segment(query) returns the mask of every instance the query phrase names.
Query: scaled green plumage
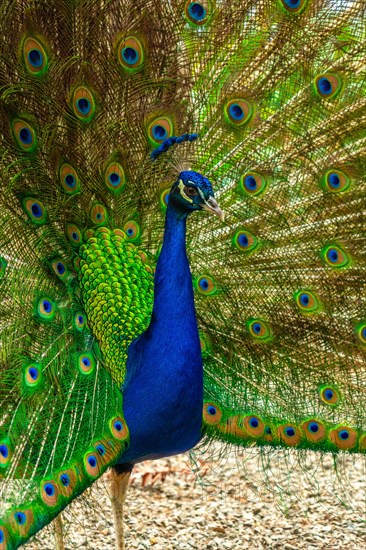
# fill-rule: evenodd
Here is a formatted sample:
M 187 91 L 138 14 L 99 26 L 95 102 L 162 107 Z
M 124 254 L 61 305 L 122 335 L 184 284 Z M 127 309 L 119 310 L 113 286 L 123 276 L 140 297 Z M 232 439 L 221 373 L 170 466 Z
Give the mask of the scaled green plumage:
M 144 263 L 135 246 L 131 243 L 127 243 L 126 233 L 120 230 L 116 230 L 112 233 L 106 228 L 89 230 L 88 239 L 79 252 L 80 256 L 80 263 L 77 269 L 82 298 L 90 328 L 97 340 L 105 361 L 105 367 L 120 384 L 123 380 L 128 347 L 135 336 L 143 332 L 147 327 L 152 310 L 153 288 L 153 279 L 150 266 Z

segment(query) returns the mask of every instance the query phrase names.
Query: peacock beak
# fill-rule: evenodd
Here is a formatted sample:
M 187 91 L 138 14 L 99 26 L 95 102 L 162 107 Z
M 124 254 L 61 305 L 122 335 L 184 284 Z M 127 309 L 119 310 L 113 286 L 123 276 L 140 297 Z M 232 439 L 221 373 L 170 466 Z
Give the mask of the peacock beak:
M 202 206 L 202 209 L 206 210 L 206 211 L 214 213 L 223 223 L 224 219 L 224 212 L 219 208 L 218 204 L 214 198 L 210 196 L 204 203 Z

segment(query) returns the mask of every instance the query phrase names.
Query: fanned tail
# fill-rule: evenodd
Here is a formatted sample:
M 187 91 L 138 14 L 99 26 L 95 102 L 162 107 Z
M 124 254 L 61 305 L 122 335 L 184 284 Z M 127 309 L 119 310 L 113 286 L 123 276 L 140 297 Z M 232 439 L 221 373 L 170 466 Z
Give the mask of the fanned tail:
M 0 266 L 1 319 L 0 388 L 1 409 L 0 436 L 1 512 L 0 547 L 16 548 L 46 524 L 122 455 L 130 437 L 123 416 L 121 385 L 124 378 L 127 349 L 132 339 L 146 328 L 151 313 L 154 257 L 135 247 L 144 242 L 140 208 L 147 196 L 147 210 L 158 195 L 150 196 L 147 183 L 155 174 L 148 153 L 161 142 L 161 132 L 171 132 L 177 123 L 175 93 L 179 87 L 176 81 L 174 22 L 165 16 L 168 8 L 153 9 L 157 3 L 66 1 L 56 2 L 4 2 L 1 8 L 0 108 L 1 128 L 1 193 Z M 161 118 L 162 107 L 172 104 L 172 117 Z M 171 37 L 170 48 L 161 44 L 161 36 Z
M 365 48 L 364 1 L 304 0 L 168 2 L 135 0 L 34 2 L 8 0 L 0 7 L 1 164 L 0 255 L 1 299 L 0 462 L 4 511 L 0 543 L 6 548 L 15 548 L 49 521 L 121 454 L 128 443 L 128 428 L 123 421 L 121 387 L 125 374 L 124 364 L 129 343 L 148 326 L 152 305 L 152 273 L 161 238 L 168 194 L 177 170 L 194 169 L 211 178 L 227 220 L 224 226 L 203 215 L 190 220 L 188 244 L 205 367 L 204 431 L 214 438 L 234 443 L 364 452 L 366 448 L 364 413 L 366 324 L 365 279 Z M 150 154 L 171 137 L 199 133 L 200 140 L 180 144 L 151 161 Z
M 285 1 L 248 3 L 240 6 L 217 5 L 207 37 L 201 37 L 195 60 L 196 84 L 193 89 L 199 98 L 200 135 L 193 167 L 212 178 L 227 220 L 224 227 L 202 218 L 193 220 L 189 247 L 205 365 L 206 402 L 203 415 L 206 431 L 211 437 L 241 445 L 268 445 L 336 451 L 366 452 L 366 437 L 364 417 L 366 308 L 364 275 L 366 262 L 365 229 L 365 49 L 364 3 L 360 2 L 297 2 L 299 10 Z M 223 12 L 238 24 L 233 32 L 220 32 Z

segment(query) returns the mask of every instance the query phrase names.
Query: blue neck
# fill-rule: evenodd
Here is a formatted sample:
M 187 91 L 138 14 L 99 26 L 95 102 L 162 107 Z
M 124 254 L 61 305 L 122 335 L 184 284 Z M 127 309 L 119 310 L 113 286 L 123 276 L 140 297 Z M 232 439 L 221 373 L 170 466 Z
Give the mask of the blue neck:
M 126 383 L 123 389 L 124 401 L 124 412 L 131 436 L 130 446 L 125 455 L 121 456 L 121 462 L 137 462 L 147 458 L 157 458 L 179 453 L 192 448 L 200 438 L 202 415 L 203 389 L 203 369 L 195 310 L 191 275 L 186 250 L 186 217 L 182 217 L 172 206 L 168 206 L 167 211 L 163 246 L 158 260 L 155 277 L 155 289 L 153 313 L 149 327 L 142 335 L 131 344 L 128 355 Z
M 196 326 L 196 322 L 191 275 L 186 250 L 186 217 L 181 218 L 174 208 L 168 206 L 166 215 L 164 239 L 162 249 L 157 264 L 155 277 L 154 300 L 154 308 L 149 330 L 154 331 L 160 324 L 162 330 L 167 330 L 166 335 L 171 335 L 171 323 L 189 322 Z

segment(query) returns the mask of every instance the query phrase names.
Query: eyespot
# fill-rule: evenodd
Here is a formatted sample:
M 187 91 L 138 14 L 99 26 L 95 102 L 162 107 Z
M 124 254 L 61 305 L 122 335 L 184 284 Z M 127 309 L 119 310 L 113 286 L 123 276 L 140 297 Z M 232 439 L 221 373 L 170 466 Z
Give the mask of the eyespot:
M 91 220 L 94 224 L 100 225 L 104 224 L 107 220 L 108 217 L 106 208 L 100 203 L 95 203 L 92 207 L 90 212 L 90 216 Z
M 41 497 L 44 503 L 48 506 L 53 507 L 58 504 L 59 490 L 57 484 L 53 481 L 49 480 L 41 482 Z
M 211 402 L 205 402 L 203 408 L 203 419 L 206 424 L 210 424 L 213 425 L 218 424 L 221 420 L 222 416 L 222 412 L 221 410 L 215 403 Z
M 34 521 L 34 517 L 33 513 L 31 509 L 25 509 L 21 510 L 16 510 L 10 518 L 10 523 L 14 531 L 20 534 L 21 537 L 26 537 Z
M 213 295 L 215 294 L 217 290 L 217 286 L 215 280 L 211 277 L 207 275 L 202 275 L 195 280 L 195 286 L 196 288 L 201 294 L 206 295 Z
M 350 177 L 345 173 L 343 171 L 339 170 L 332 169 L 327 171 L 323 177 L 321 181 L 321 185 L 323 189 L 329 192 L 334 193 L 339 193 L 345 191 L 349 188 L 351 181 Z
M 105 172 L 105 184 L 109 190 L 116 194 L 120 193 L 123 189 L 125 185 L 125 176 L 124 171 L 121 165 L 116 162 L 112 162 L 107 168 Z
M 309 290 L 302 290 L 304 291 L 299 291 L 294 294 L 294 297 L 296 304 L 302 313 L 307 314 L 318 312 L 320 309 L 320 303 L 315 293 Z
M 267 441 L 273 441 L 274 437 L 273 431 L 271 427 L 267 425 L 264 427 L 264 431 L 262 437 Z
M 202 0 L 199 2 L 193 2 L 189 0 L 185 5 L 185 15 L 188 21 L 194 25 L 199 26 L 204 25 L 207 21 L 209 17 L 210 9 L 210 3 L 206 0 Z
M 19 119 L 15 119 L 12 124 L 13 134 L 19 146 L 23 151 L 28 152 L 32 152 L 36 149 L 37 143 L 35 132 L 31 125 L 27 122 Z
M 15 513 L 14 516 L 16 523 L 20 525 L 24 525 L 26 522 L 26 514 L 23 512 L 19 511 Z
M 335 243 L 334 244 L 330 244 L 324 247 L 322 251 L 322 256 L 326 263 L 328 265 L 334 268 L 340 268 L 345 267 L 350 264 L 350 258 L 342 247 Z
M 232 99 L 226 103 L 225 108 L 225 113 L 227 121 L 237 126 L 241 126 L 247 124 L 253 117 L 254 113 L 254 109 L 252 105 L 248 101 L 241 99 Z
M 155 146 L 159 145 L 165 140 L 173 135 L 174 131 L 174 124 L 172 119 L 167 116 L 154 118 L 149 124 L 147 130 L 149 139 L 152 145 Z
M 81 332 L 84 330 L 86 323 L 86 321 L 84 313 L 80 312 L 77 312 L 74 316 L 74 326 L 76 329 L 77 330 Z
M 294 14 L 299 14 L 306 8 L 307 4 L 307 0 L 279 0 L 281 5 L 285 10 L 286 12 Z
M 100 475 L 101 471 L 102 462 L 101 461 L 100 456 L 97 452 L 93 451 L 88 451 L 84 456 L 84 466 L 87 473 L 90 477 L 97 477 Z
M 106 450 L 104 446 L 105 445 L 100 444 L 95 447 L 97 452 L 101 455 L 99 456 L 104 456 L 106 454 Z
M 264 433 L 264 429 L 265 427 L 263 422 L 258 416 L 254 416 L 250 415 L 244 418 L 244 427 L 249 436 L 254 437 L 259 437 Z
M 238 250 L 246 252 L 252 252 L 257 248 L 259 243 L 257 238 L 249 231 L 243 228 L 235 232 L 232 241 L 233 244 Z
M 80 245 L 82 241 L 82 237 L 81 232 L 77 226 L 73 224 L 67 224 L 66 229 L 66 234 L 70 241 L 72 245 L 76 246 Z
M 239 184 L 239 189 L 244 192 L 248 196 L 257 196 L 263 193 L 266 189 L 268 181 L 264 176 L 258 173 L 254 172 L 249 172 L 251 173 L 246 173 L 241 176 Z
M 40 317 L 42 320 L 47 321 L 51 321 L 54 317 L 56 312 L 56 308 L 54 302 L 50 299 L 47 297 L 42 297 L 42 298 L 38 300 L 37 305 L 36 312 L 39 318 Z
M 95 100 L 93 94 L 86 87 L 82 86 L 75 89 L 72 96 L 72 108 L 74 113 L 78 119 L 84 122 L 90 122 L 95 114 L 96 106 Z
M 29 218 L 34 224 L 39 225 L 46 223 L 47 219 L 46 209 L 43 205 L 38 199 L 32 198 L 25 198 L 22 202 L 23 208 Z
M 120 455 L 120 447 L 115 445 L 116 444 L 112 440 L 104 439 L 94 441 L 93 445 L 94 449 L 99 456 L 101 463 L 105 465 L 109 464 L 111 460 L 115 457 L 116 453 Z
M 286 424 L 279 426 L 278 431 L 281 439 L 286 445 L 291 446 L 296 446 L 300 443 L 301 439 L 301 434 L 300 429 L 292 424 Z
M 356 334 L 361 344 L 365 345 L 366 343 L 366 322 L 360 322 L 356 327 Z
M 357 431 L 347 426 L 339 426 L 335 429 L 330 431 L 329 437 L 332 442 L 340 449 L 345 450 L 353 448 L 357 442 Z
M 109 423 L 110 430 L 112 434 L 116 439 L 121 440 L 125 440 L 128 436 L 129 434 L 127 426 L 123 418 L 119 416 L 116 416 L 111 419 Z
M 71 194 L 77 193 L 80 189 L 80 181 L 76 171 L 69 163 L 65 163 L 60 166 L 59 175 L 61 184 L 63 188 L 66 193 Z
M 101 457 L 105 457 L 107 451 L 104 445 L 100 443 L 96 445 L 95 444 L 95 449 Z
M 79 354 L 78 361 L 78 366 L 81 373 L 85 375 L 89 375 L 93 373 L 95 369 L 95 359 L 92 353 L 88 352 L 84 352 L 84 353 Z
M 4 275 L 6 270 L 7 264 L 7 263 L 6 259 L 0 256 L 0 280 Z
M 328 99 L 335 98 L 341 90 L 342 86 L 342 80 L 340 76 L 333 73 L 323 73 L 325 74 L 318 75 L 315 80 L 315 86 L 316 92 L 319 97 Z
M 121 41 L 118 46 L 118 59 L 120 64 L 123 68 L 129 72 L 134 72 L 142 67 L 144 60 L 144 51 L 141 43 L 136 37 L 130 36 Z
M 60 261 L 56 261 L 54 266 L 55 272 L 60 276 L 64 275 L 66 271 L 66 267 L 64 263 Z
M 43 376 L 42 375 L 42 371 L 40 365 L 37 363 L 31 363 L 27 365 L 26 364 L 24 371 L 24 379 L 26 386 L 33 388 L 34 388 L 40 385 L 42 381 Z
M 335 407 L 339 404 L 341 400 L 341 396 L 338 390 L 335 388 L 329 385 L 324 385 L 319 388 L 319 394 L 321 399 L 324 403 L 333 407 Z
M 165 211 L 168 205 L 169 199 L 170 189 L 165 189 L 160 195 L 160 204 L 162 208 L 163 211 Z
M 71 496 L 76 486 L 76 476 L 75 471 L 71 468 L 58 473 L 58 485 L 60 493 L 64 496 Z
M 4 440 L 0 441 L 0 469 L 8 467 L 9 464 L 11 460 L 12 453 L 10 445 L 8 441 L 7 440 Z
M 44 74 L 47 69 L 48 59 L 44 48 L 41 43 L 37 40 L 33 38 L 26 38 L 23 43 L 23 59 L 28 72 L 35 76 L 40 76 Z
M 70 478 L 68 474 L 64 473 L 62 474 L 61 474 L 59 478 L 62 485 L 66 487 L 69 486 L 70 482 Z
M 254 319 L 250 319 L 246 324 L 249 331 L 252 337 L 259 341 L 264 341 L 264 342 L 272 340 L 272 333 L 270 325 L 266 322 L 260 319 L 256 318 Z
M 134 241 L 138 240 L 141 234 L 141 230 L 140 225 L 136 222 L 132 220 L 126 223 L 124 227 L 124 230 L 128 239 L 133 242 Z
M 12 547 L 11 541 L 8 530 L 6 529 L 4 525 L 0 525 L 0 547 L 2 550 L 5 549 L 5 550 Z
M 63 260 L 58 258 L 53 261 L 51 265 L 52 269 L 56 275 L 60 280 L 65 281 L 69 276 L 69 272 L 65 263 Z
M 306 438 L 310 441 L 315 443 L 323 440 L 326 436 L 326 430 L 324 424 L 316 419 L 312 418 L 305 421 L 300 425 Z
M 91 455 L 88 459 L 88 463 L 93 469 L 96 466 L 97 462 L 97 458 L 93 455 Z

